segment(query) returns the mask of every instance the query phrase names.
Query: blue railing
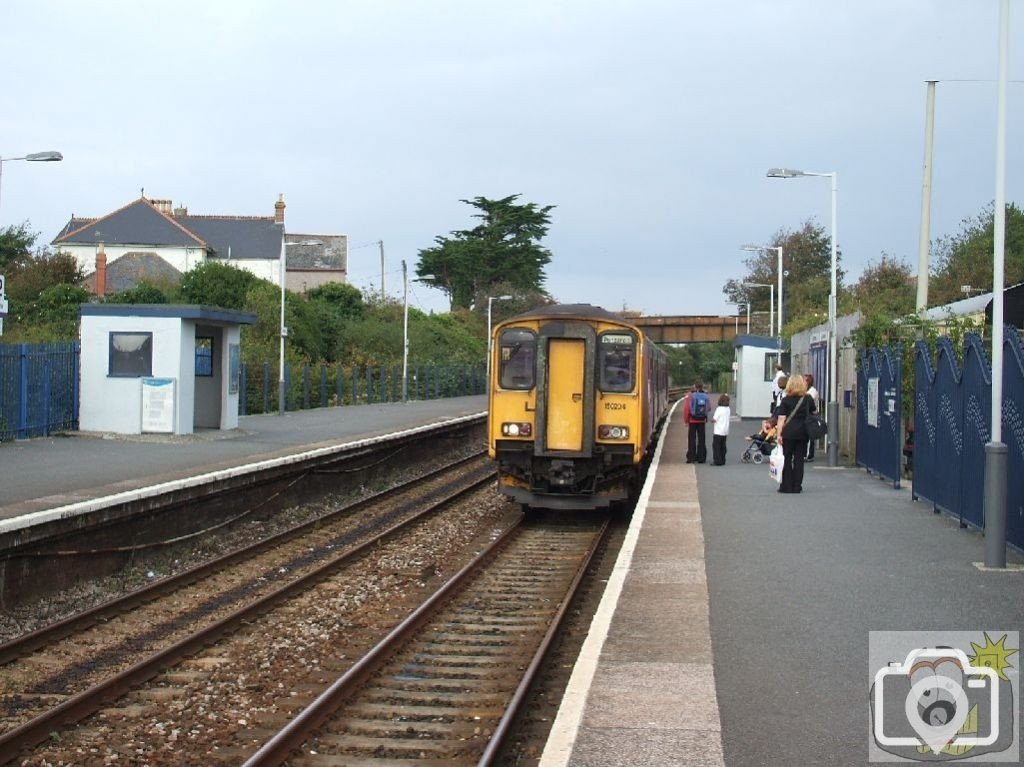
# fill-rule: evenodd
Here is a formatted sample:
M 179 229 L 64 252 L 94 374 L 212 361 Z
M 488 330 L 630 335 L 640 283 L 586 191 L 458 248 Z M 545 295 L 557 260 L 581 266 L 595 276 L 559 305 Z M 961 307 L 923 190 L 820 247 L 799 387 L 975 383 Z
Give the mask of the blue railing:
M 902 447 L 902 350 L 898 345 L 894 351 L 887 346 L 880 349 L 871 349 L 861 355 L 857 378 L 858 401 L 856 435 L 856 463 L 871 472 L 891 481 L 894 487 L 900 487 Z
M 47 344 L 0 344 L 0 441 L 46 436 L 52 433 L 78 429 L 79 407 L 79 342 Z M 397 402 L 402 399 L 402 374 L 399 366 L 376 366 L 356 367 L 303 365 L 297 376 L 286 363 L 285 376 L 286 410 Z M 453 365 L 449 366 L 414 366 L 408 370 L 407 394 L 409 399 L 435 399 L 483 393 L 486 385 L 484 366 Z M 278 412 L 278 387 L 277 370 L 266 363 L 257 366 L 241 365 L 238 411 L 241 415 Z
M 45 436 L 55 432 L 78 429 L 79 397 L 79 342 L 41 344 L 14 344 L 0 345 L 0 441 Z
M 939 339 L 934 364 L 926 344 L 920 341 L 915 346 L 915 427 L 913 481 L 913 497 L 932 502 L 935 509 L 957 516 L 962 525 L 984 528 L 983 514 L 985 445 L 990 440 L 991 396 L 991 364 L 978 336 L 969 333 L 964 342 L 963 364 L 959 363 L 949 338 Z M 1015 547 L 1024 548 L 1024 484 L 1020 479 L 1024 474 L 1024 353 L 1020 336 L 1014 328 L 1006 326 L 1004 340 L 1002 427 L 1003 440 L 1008 449 L 1007 494 L 1007 538 Z

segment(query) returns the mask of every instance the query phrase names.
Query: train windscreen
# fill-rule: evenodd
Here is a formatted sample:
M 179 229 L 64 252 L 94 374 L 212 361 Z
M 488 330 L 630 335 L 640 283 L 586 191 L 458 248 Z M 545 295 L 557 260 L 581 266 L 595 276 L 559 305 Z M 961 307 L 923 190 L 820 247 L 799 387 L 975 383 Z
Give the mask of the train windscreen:
M 599 354 L 599 388 L 605 392 L 631 392 L 635 386 L 636 363 L 636 339 L 632 334 L 623 332 L 610 332 L 600 335 Z
M 520 328 L 511 328 L 503 331 L 500 336 L 499 345 L 500 374 L 499 379 L 501 388 L 513 390 L 529 390 L 535 386 L 535 366 L 537 341 L 536 336 L 531 330 Z

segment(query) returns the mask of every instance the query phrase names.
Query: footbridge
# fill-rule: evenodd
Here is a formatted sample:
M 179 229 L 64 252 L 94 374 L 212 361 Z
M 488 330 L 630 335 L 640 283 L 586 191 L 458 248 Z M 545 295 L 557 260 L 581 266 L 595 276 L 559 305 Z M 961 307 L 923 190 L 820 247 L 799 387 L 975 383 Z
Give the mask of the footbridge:
M 737 336 L 737 318 L 732 316 L 692 315 L 690 316 L 630 316 L 630 320 L 635 323 L 654 341 L 660 343 L 684 343 L 732 341 Z

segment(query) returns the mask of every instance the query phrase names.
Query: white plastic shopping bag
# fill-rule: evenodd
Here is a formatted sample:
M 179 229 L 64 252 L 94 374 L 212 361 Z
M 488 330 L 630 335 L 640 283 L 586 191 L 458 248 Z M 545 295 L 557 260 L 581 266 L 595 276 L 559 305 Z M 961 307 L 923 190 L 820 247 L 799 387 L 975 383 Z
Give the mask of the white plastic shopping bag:
M 783 450 L 781 445 L 776 445 L 771 452 L 769 461 L 770 475 L 775 482 L 781 483 L 784 461 Z

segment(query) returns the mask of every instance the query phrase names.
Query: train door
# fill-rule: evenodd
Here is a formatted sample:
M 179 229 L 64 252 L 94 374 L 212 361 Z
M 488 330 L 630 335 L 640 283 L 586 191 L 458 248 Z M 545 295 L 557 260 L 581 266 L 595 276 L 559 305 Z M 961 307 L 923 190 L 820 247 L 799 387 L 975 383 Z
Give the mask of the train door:
M 585 343 L 583 339 L 571 338 L 551 338 L 548 347 L 548 380 L 546 410 L 546 445 L 549 450 L 580 452 L 583 447 L 585 373 Z
M 538 381 L 537 417 L 538 431 L 534 445 L 536 456 L 586 458 L 591 457 L 594 434 L 594 362 L 596 351 L 596 335 L 593 328 L 583 322 L 556 321 L 546 323 L 540 328 L 537 365 Z

